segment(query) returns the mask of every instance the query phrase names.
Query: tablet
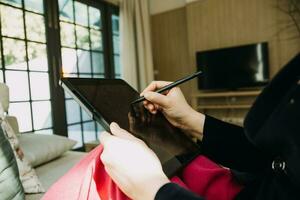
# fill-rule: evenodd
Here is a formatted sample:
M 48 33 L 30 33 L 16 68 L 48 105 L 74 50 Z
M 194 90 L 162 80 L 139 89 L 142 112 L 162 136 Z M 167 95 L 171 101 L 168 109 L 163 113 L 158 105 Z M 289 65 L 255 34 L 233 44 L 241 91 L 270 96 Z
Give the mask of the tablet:
M 109 125 L 112 121 L 118 123 L 120 127 L 128 131 L 145 142 L 156 154 L 160 160 L 164 171 L 168 177 L 172 177 L 174 175 L 200 153 L 200 147 L 195 143 L 179 129 L 171 125 L 163 115 L 163 114 L 159 112 L 154 115 L 144 108 L 142 103 L 131 105 L 131 102 L 139 97 L 139 93 L 123 80 L 119 79 L 101 79 L 79 78 L 62 78 L 60 82 L 62 86 L 87 112 L 91 117 L 102 125 L 105 130 L 109 132 Z

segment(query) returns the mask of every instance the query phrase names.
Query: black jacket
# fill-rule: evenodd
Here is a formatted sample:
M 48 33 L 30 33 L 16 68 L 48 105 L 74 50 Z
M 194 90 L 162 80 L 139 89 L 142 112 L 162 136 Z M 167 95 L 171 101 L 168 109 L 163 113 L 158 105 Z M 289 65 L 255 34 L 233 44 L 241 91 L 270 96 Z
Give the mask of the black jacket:
M 215 161 L 234 170 L 247 174 L 250 179 L 246 179 L 244 188 L 235 199 L 240 200 L 256 199 L 259 200 L 273 200 L 300 199 L 300 53 L 295 58 L 286 65 L 274 78 L 258 97 L 246 117 L 243 128 L 223 122 L 208 116 L 206 118 L 204 128 L 204 135 L 202 144 L 203 154 Z M 161 187 L 157 193 L 155 198 L 156 200 L 197 199 L 203 199 L 173 183 L 169 183 Z

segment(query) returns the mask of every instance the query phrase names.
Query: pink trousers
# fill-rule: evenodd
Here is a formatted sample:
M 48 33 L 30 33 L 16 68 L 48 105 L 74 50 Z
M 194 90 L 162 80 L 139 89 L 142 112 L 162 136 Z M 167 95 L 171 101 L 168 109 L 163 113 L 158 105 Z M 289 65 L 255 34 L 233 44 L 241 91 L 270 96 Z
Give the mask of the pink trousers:
M 101 200 L 125 200 L 129 199 L 117 186 L 108 175 L 105 170 L 100 158 L 103 148 L 102 146 L 99 146 L 85 156 L 82 160 L 71 169 L 52 186 L 43 197 L 43 200 Z M 230 171 L 219 166 L 204 156 L 199 156 L 187 166 L 185 168 L 180 176 L 176 176 L 171 179 L 171 181 L 203 197 L 207 200 L 232 200 L 239 193 L 242 188 L 234 179 Z

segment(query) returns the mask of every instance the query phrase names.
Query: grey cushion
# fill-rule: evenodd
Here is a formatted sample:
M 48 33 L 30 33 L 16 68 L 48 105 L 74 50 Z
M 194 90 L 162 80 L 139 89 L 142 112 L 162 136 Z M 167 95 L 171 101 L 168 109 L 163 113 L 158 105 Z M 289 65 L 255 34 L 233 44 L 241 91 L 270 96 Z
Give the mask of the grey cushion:
M 13 151 L 9 142 L 6 138 L 1 127 L 0 128 L 0 194 L 1 200 L 21 200 L 25 198 L 23 189 L 19 176 L 17 164 Z

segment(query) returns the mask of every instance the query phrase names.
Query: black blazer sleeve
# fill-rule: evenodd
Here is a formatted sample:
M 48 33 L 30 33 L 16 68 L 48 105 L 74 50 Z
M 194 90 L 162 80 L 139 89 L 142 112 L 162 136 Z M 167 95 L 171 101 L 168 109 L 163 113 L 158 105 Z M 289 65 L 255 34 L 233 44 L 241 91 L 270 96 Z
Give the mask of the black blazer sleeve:
M 202 145 L 203 154 L 218 163 L 230 168 L 245 172 L 253 172 L 262 170 L 268 162 L 264 155 L 255 148 L 247 139 L 244 133 L 243 128 L 238 126 L 221 121 L 209 116 L 206 116 L 204 127 L 204 135 Z M 183 199 L 190 200 L 204 200 L 204 198 L 200 197 L 193 193 L 181 187 L 174 183 L 168 183 L 160 188 L 156 195 L 155 200 L 179 200 Z
M 257 172 L 265 168 L 266 165 L 270 165 L 271 162 L 266 155 L 261 152 L 251 143 L 250 143 L 245 134 L 243 128 L 238 126 L 221 121 L 209 116 L 206 116 L 203 133 L 204 135 L 202 142 L 202 146 L 203 154 L 205 155 L 217 163 L 230 168 L 236 170 L 244 172 Z

